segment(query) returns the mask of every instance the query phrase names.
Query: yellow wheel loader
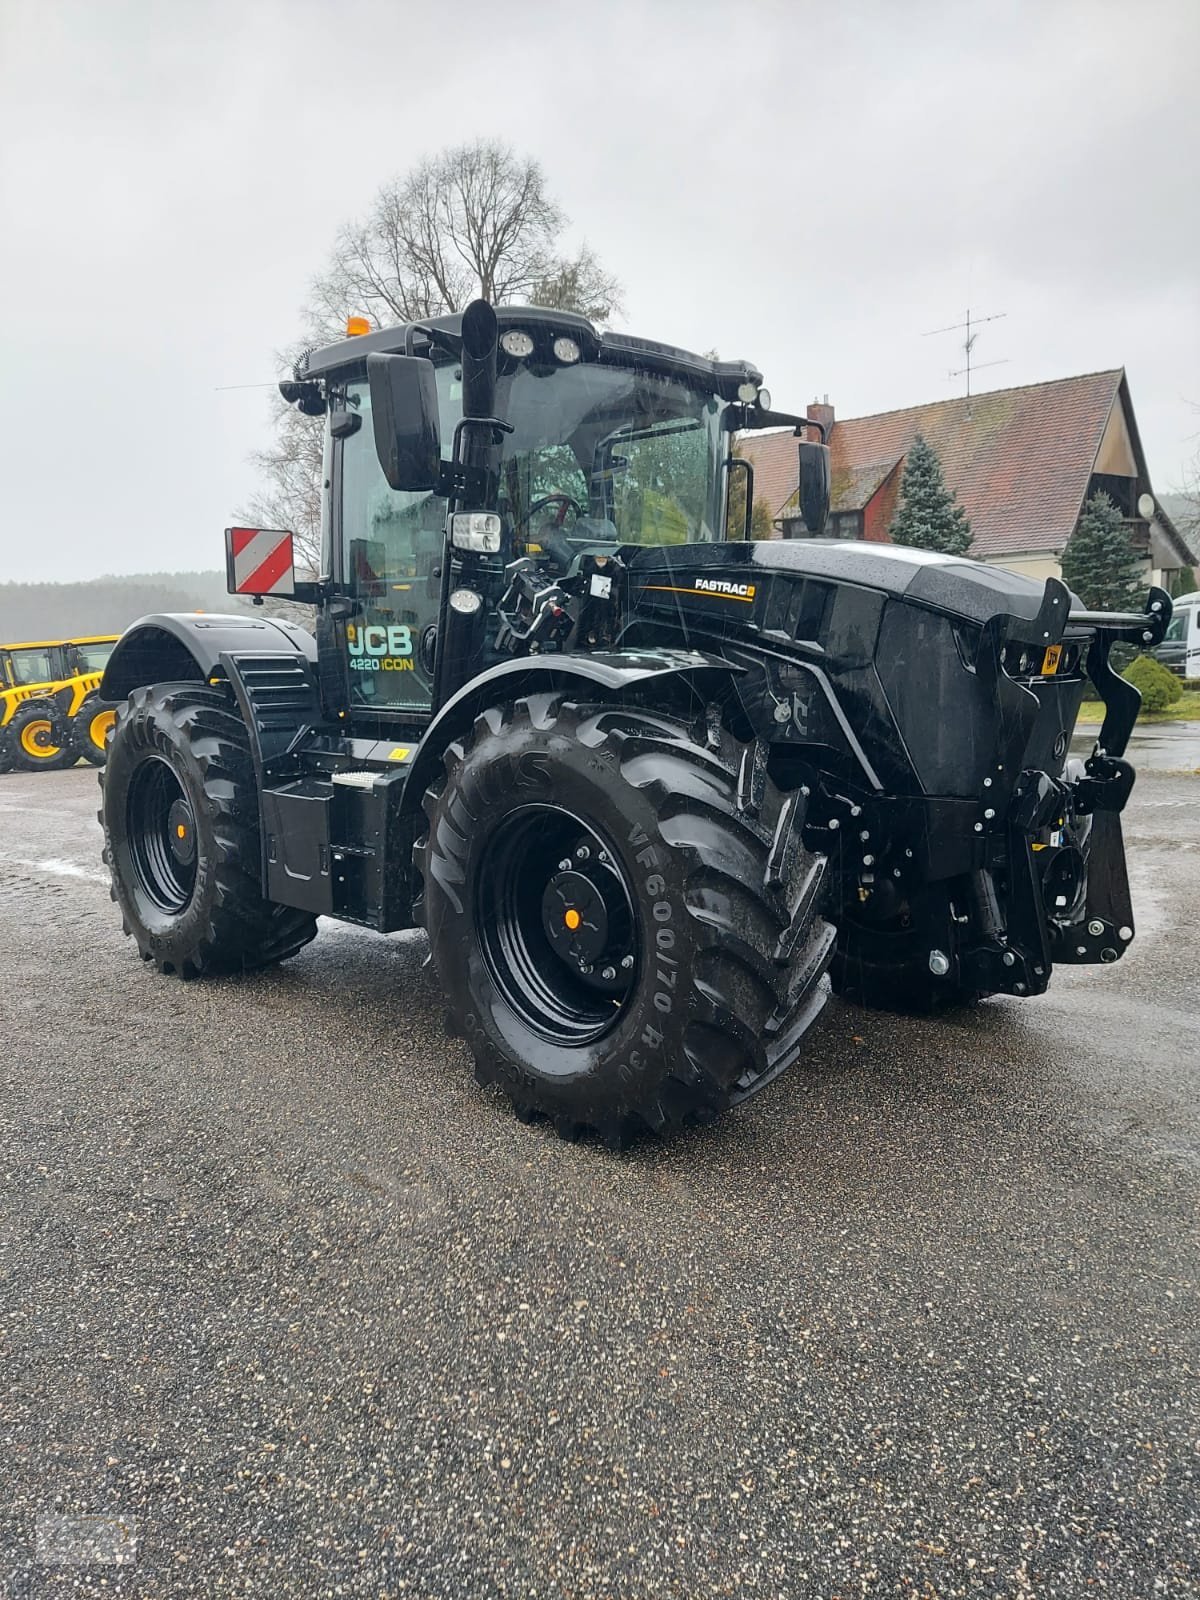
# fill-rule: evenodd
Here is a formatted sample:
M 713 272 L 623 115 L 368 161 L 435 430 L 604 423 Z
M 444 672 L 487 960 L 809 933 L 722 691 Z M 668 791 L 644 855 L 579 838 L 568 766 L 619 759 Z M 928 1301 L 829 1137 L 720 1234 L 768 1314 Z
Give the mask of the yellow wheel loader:
M 114 710 L 99 698 L 98 689 L 103 668 L 116 640 L 115 636 L 92 636 L 70 640 L 36 641 L 0 645 L 0 773 L 18 767 L 24 770 L 56 770 L 73 765 L 81 757 L 95 765 L 103 764 Z

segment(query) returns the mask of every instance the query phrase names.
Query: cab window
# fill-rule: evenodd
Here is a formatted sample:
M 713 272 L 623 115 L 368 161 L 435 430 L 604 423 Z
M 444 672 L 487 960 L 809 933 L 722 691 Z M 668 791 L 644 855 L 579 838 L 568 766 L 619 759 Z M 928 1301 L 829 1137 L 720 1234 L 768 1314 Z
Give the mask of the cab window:
M 14 685 L 23 686 L 54 681 L 58 676 L 52 649 L 15 650 L 10 657 Z

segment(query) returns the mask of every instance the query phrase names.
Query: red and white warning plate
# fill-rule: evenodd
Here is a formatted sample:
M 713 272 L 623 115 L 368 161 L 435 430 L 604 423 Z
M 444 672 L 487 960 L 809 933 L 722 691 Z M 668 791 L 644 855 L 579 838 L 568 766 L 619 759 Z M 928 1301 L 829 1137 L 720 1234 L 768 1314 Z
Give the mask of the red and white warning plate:
M 248 528 L 226 529 L 230 592 L 246 594 L 292 594 L 295 588 L 293 537 L 291 531 Z

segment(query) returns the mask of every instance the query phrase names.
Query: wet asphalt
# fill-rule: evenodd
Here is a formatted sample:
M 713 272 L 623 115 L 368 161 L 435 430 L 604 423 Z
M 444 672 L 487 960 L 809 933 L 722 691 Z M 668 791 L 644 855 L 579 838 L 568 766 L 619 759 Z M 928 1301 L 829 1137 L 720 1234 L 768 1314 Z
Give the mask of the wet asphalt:
M 1135 728 L 1129 742 L 1128 755 L 1140 773 L 1160 772 L 1200 774 L 1200 725 L 1193 721 L 1144 723 Z M 1072 743 L 1072 753 L 1085 759 L 1094 746 L 1099 729 L 1099 724 L 1080 724 Z
M 1200 781 L 1152 774 L 1140 780 L 1126 817 L 1140 934 L 1119 967 L 1061 971 L 1041 1000 L 996 1000 L 934 1025 L 830 1004 L 799 1067 L 716 1127 L 618 1155 L 518 1124 L 498 1098 L 475 1087 L 461 1043 L 446 1038 L 421 939 L 329 927 L 297 959 L 266 975 L 187 985 L 148 973 L 121 934 L 99 863 L 95 774 L 0 778 L 0 1480 L 0 1598 L 55 1596 L 814 1596 L 1190 1596 L 1200 1594 L 1198 1335 Z

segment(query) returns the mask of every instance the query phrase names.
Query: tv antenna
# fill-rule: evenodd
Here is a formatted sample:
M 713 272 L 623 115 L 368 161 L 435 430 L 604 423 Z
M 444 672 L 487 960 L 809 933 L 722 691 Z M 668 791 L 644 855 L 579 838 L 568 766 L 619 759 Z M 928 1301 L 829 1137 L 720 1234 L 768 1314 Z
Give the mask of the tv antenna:
M 1007 317 L 1007 312 L 972 318 L 971 308 L 967 307 L 965 322 L 925 332 L 922 336 L 927 337 L 950 332 L 966 331 L 962 346 L 965 357 L 965 364 L 963 368 L 953 370 L 948 374 L 950 378 L 966 375 L 966 399 L 971 399 L 971 373 L 980 369 L 1006 363 L 1007 357 L 981 363 L 972 361 L 973 349 L 978 338 L 980 325 Z

